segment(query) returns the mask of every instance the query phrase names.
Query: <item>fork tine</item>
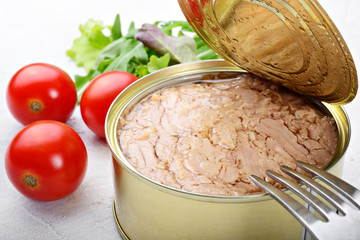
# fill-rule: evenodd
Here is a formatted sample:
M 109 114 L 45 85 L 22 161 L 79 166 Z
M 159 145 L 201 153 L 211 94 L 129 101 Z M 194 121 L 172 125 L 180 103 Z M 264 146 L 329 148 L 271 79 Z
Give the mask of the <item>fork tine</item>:
M 265 172 L 267 175 L 288 189 L 289 189 L 301 198 L 312 206 L 327 222 L 328 220 L 327 214 L 332 211 L 329 207 L 308 191 L 297 184 L 293 182 L 281 175 L 273 171 L 269 170 Z
M 277 201 L 289 211 L 297 220 L 313 234 L 313 232 L 310 228 L 310 226 L 316 222 L 321 221 L 321 220 L 317 218 L 317 217 L 301 204 L 294 199 L 277 188 L 271 184 L 256 176 L 252 175 L 251 174 L 250 178 L 253 182 L 254 183 L 263 190 L 268 193 Z
M 302 169 L 320 178 L 340 193 L 356 206 L 359 210 L 360 208 L 360 191 L 356 188 L 346 182 L 335 176 L 323 170 L 306 163 L 298 161 L 295 163 Z
M 294 170 L 286 166 L 281 166 L 280 169 L 287 174 L 292 177 L 304 184 L 308 187 L 314 190 L 319 194 L 337 209 L 341 212 L 342 215 L 346 215 L 343 209 L 344 203 L 343 199 L 342 199 L 334 193 L 320 184 L 316 182 L 309 177 Z

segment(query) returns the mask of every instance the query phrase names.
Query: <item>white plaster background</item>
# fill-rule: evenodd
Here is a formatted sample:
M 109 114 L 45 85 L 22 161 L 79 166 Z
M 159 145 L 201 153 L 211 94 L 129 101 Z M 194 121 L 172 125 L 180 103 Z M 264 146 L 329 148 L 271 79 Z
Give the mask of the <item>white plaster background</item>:
M 53 64 L 67 71 L 70 76 L 84 73 L 66 56 L 65 51 L 71 47 L 73 39 L 79 36 L 78 26 L 90 18 L 102 20 L 108 25 L 112 24 L 116 14 L 120 12 L 123 31 L 127 31 L 130 21 L 134 21 L 138 27 L 143 23 L 151 23 L 157 20 L 185 20 L 176 0 L 158 0 L 154 1 L 142 0 L 127 1 L 123 0 L 63 0 L 59 1 L 49 0 L 0 0 L 0 239 L 53 239 L 120 239 L 113 219 L 112 210 L 113 187 L 112 180 L 112 167 L 110 153 L 105 143 L 89 131 L 81 119 L 79 106 L 75 111 L 68 124 L 78 132 L 84 141 L 88 151 L 88 167 L 86 176 L 81 186 L 71 195 L 63 199 L 52 202 L 38 202 L 27 199 L 17 192 L 10 183 L 6 175 L 4 165 L 4 158 L 6 147 L 14 136 L 22 127 L 10 114 L 7 108 L 5 98 L 6 87 L 10 78 L 17 70 L 26 65 L 35 62 L 45 62 Z M 354 58 L 356 66 L 360 69 L 360 0 L 319 0 L 339 29 L 346 41 Z M 349 115 L 352 125 L 352 137 L 344 167 L 344 179 L 360 188 L 360 112 L 359 95 L 354 101 L 345 107 Z

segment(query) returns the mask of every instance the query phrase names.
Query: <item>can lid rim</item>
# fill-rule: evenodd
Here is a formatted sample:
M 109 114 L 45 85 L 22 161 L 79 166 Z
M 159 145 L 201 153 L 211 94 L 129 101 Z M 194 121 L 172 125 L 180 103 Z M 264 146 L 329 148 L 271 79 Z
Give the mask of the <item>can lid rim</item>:
M 188 22 L 200 37 L 219 55 L 227 61 L 260 77 L 268 79 L 306 96 L 335 105 L 343 105 L 352 101 L 356 97 L 358 86 L 357 74 L 353 59 L 347 46 L 339 31 L 325 11 L 316 0 L 310 1 L 300 1 L 290 0 L 286 2 L 272 1 L 255 1 L 219 0 L 214 1 L 204 0 L 177 0 Z M 264 40 L 264 35 L 267 35 L 266 41 L 253 42 L 254 38 Z M 242 30 L 252 22 L 254 23 L 248 29 Z M 247 43 L 245 38 L 251 39 L 252 43 Z M 251 11 L 255 12 L 253 14 L 247 13 Z M 280 32 L 285 34 L 276 34 Z

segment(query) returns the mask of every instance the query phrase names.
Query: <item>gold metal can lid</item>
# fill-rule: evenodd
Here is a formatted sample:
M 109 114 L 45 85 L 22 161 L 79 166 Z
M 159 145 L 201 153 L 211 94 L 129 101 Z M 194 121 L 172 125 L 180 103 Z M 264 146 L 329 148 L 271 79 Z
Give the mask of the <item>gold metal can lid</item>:
M 177 0 L 185 16 L 190 24 L 209 46 L 227 61 L 252 73 L 280 84 L 292 90 L 319 100 L 335 104 L 345 104 L 353 100 L 357 92 L 358 85 L 356 69 L 351 55 L 347 46 L 340 33 L 324 10 L 316 0 L 288 0 L 284 1 L 270 0 Z

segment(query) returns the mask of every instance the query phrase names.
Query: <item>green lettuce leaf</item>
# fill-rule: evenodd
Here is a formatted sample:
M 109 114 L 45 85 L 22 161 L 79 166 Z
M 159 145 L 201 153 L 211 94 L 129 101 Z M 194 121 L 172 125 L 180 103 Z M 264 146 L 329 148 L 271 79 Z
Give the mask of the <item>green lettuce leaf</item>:
M 66 54 L 73 60 L 74 60 L 78 67 L 83 67 L 87 72 L 93 67 L 98 56 L 101 50 L 111 42 L 111 38 L 104 35 L 102 31 L 108 27 L 103 25 L 102 21 L 96 21 L 90 18 L 84 25 L 80 25 L 79 29 L 81 33 L 80 37 L 74 40 L 73 45 L 71 49 L 67 50 Z
M 105 72 L 115 70 L 128 71 L 128 65 L 129 61 L 133 58 L 137 58 L 140 62 L 145 62 L 145 64 L 148 60 L 148 56 L 146 51 L 142 42 L 132 39 L 125 39 L 120 46 L 120 55 L 115 58 L 112 62 L 105 70 Z
M 120 18 L 119 14 L 117 14 L 113 25 L 111 29 L 111 37 L 112 41 L 114 41 L 122 37 L 123 35 L 122 36 L 121 25 Z
M 93 68 L 97 68 L 101 62 L 106 61 L 109 59 L 114 59 L 118 56 L 120 55 L 122 46 L 124 42 L 127 39 L 123 38 L 120 38 L 111 43 L 104 48 L 103 49 L 98 55 Z
M 154 55 L 151 56 L 150 59 L 149 63 L 147 64 L 148 72 L 151 73 L 166 67 L 169 66 L 170 60 L 170 54 L 168 53 L 161 57 L 158 57 Z
M 131 22 L 127 34 L 123 34 L 121 28 L 120 16 L 117 14 L 115 20 L 112 26 L 105 26 L 102 21 L 88 20 L 84 25 L 80 25 L 79 29 L 81 33 L 80 37 L 74 40 L 73 45 L 66 53 L 77 65 L 84 68 L 87 72 L 86 76 L 75 75 L 75 83 L 78 94 L 78 99 L 80 100 L 82 93 L 92 79 L 102 73 L 109 71 L 118 70 L 130 72 L 136 76 L 141 77 L 171 65 L 179 63 L 201 60 L 220 58 L 193 30 L 187 21 L 182 21 L 156 22 L 153 24 L 144 24 L 141 29 L 136 29 L 134 22 Z M 103 32 L 109 28 L 111 34 L 107 37 Z
M 162 29 L 162 31 L 166 34 L 170 36 L 176 36 L 175 32 L 172 30 L 177 30 L 178 32 L 177 36 L 187 35 L 183 33 L 185 32 L 190 33 L 194 33 L 194 32 L 190 25 L 187 21 L 171 21 L 167 22 L 159 21 L 157 22 L 155 22 L 154 25 Z
M 136 65 L 135 67 L 134 65 L 135 75 L 136 75 L 140 78 L 149 74 L 149 71 L 147 65 Z
M 220 59 L 220 58 L 205 42 L 197 35 L 196 35 L 193 37 L 196 43 L 197 47 L 196 54 L 199 59 L 203 60 L 216 59 Z

